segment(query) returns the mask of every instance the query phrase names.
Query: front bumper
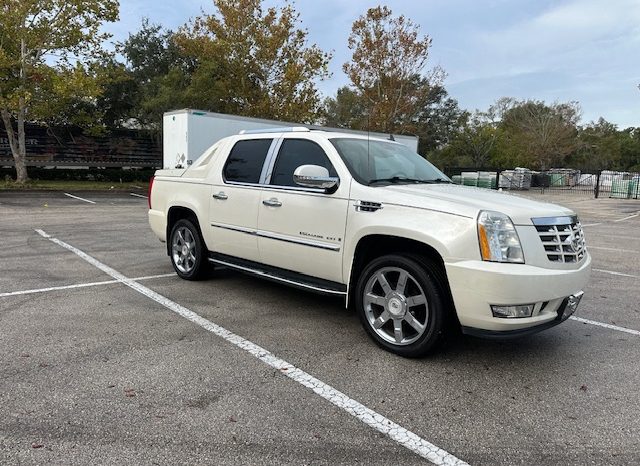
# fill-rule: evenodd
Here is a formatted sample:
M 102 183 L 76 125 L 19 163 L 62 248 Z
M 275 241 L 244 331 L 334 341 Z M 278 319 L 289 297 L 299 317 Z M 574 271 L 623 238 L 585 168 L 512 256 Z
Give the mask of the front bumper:
M 457 314 L 464 333 L 487 337 L 515 337 L 537 332 L 556 325 L 562 321 L 558 316 L 566 298 L 583 290 L 589 279 L 591 268 L 591 256 L 587 253 L 579 268 L 570 270 L 549 269 L 522 264 L 509 264 L 478 261 L 464 261 L 445 265 Z M 521 305 L 536 303 L 532 316 L 524 318 L 495 318 L 491 311 L 491 305 Z

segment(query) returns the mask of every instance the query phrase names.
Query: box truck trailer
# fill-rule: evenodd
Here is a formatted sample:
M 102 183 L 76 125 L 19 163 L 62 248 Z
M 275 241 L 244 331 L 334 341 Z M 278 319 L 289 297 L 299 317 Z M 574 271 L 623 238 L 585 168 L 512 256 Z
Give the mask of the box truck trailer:
M 305 126 L 310 129 L 318 129 L 351 133 L 362 135 L 368 134 L 372 137 L 389 138 L 389 134 L 324 127 L 315 125 L 302 125 L 298 123 L 294 123 L 209 112 L 191 109 L 183 109 L 164 113 L 163 121 L 163 168 L 167 169 L 176 168 L 185 168 L 193 163 L 203 152 L 217 141 L 225 137 L 235 135 L 243 131 L 260 130 L 272 128 L 295 127 Z M 393 139 L 418 152 L 418 136 L 393 135 Z

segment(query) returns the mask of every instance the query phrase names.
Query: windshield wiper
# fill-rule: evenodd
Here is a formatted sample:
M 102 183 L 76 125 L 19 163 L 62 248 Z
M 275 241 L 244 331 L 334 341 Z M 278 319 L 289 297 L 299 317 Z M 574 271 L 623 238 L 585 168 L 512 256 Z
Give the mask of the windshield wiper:
M 426 180 L 422 181 L 425 183 L 436 184 L 451 184 L 452 182 L 453 181 L 442 179 L 444 178 L 436 178 L 438 179 L 430 180 Z
M 404 177 L 394 176 L 395 177 L 376 179 L 369 181 L 368 185 L 371 185 L 381 183 L 422 183 L 429 182 L 426 180 L 408 178 Z
M 393 184 L 400 183 L 423 183 L 427 184 L 436 183 L 450 183 L 450 181 L 440 178 L 432 180 L 418 179 L 408 178 L 404 177 L 394 176 L 395 177 L 376 179 L 372 180 L 367 184 L 370 185 L 381 183 L 389 183 Z

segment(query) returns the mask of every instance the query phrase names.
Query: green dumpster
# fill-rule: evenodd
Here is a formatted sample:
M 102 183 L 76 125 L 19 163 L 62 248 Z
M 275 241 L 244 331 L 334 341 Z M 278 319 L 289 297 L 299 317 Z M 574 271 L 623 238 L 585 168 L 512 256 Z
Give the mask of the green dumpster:
M 550 185 L 553 187 L 557 187 L 564 186 L 565 184 L 564 175 L 555 173 L 551 173 L 553 174 L 550 174 Z
M 612 185 L 610 197 L 613 198 L 619 198 L 624 199 L 629 198 L 630 194 L 630 184 L 631 184 L 629 180 L 614 180 L 612 181 Z

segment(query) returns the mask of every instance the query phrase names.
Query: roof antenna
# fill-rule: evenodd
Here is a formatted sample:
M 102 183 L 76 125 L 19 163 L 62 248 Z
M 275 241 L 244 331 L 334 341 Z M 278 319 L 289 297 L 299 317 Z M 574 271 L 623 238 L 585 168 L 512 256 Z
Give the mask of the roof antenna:
M 390 132 L 388 140 L 389 139 L 390 141 L 394 141 L 395 143 L 395 139 L 393 135 L 393 133 L 392 135 Z
M 376 178 L 371 176 L 370 159 L 370 121 L 371 105 L 370 105 L 368 110 L 367 117 L 367 177 L 369 177 L 372 179 Z

